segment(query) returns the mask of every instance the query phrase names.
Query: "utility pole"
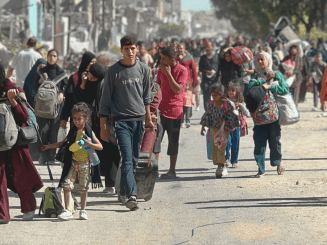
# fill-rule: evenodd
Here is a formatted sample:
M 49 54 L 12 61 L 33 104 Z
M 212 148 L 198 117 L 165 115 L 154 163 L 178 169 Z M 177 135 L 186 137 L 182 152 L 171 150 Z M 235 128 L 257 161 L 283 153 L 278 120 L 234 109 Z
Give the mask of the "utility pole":
M 54 35 L 55 35 L 61 32 L 61 26 L 60 9 L 60 0 L 54 0 L 55 9 L 54 10 Z M 53 45 L 55 49 L 59 51 L 60 54 L 63 54 L 62 45 L 61 40 L 63 39 L 60 37 L 54 37 L 53 42 L 54 40 L 54 44 Z

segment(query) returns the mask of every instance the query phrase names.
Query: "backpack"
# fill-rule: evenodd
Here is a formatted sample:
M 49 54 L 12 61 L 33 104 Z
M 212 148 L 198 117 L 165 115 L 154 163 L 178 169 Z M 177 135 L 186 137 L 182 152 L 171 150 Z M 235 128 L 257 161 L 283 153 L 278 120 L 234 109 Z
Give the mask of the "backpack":
M 61 74 L 52 81 L 48 80 L 45 79 L 43 75 L 38 71 L 39 74 L 43 81 L 35 95 L 35 115 L 41 118 L 53 119 L 57 117 L 59 113 L 59 105 L 58 101 L 59 91 L 58 87 L 56 85 L 63 79 L 67 77 L 67 74 L 63 73 Z
M 59 215 L 60 215 L 63 210 L 65 207 L 64 190 L 60 187 L 56 187 L 52 186 L 45 189 L 45 191 L 42 197 L 42 199 L 39 210 L 39 215 L 41 214 L 41 210 L 46 217 L 51 218 L 55 218 Z M 78 206 L 78 204 L 74 196 L 71 193 L 70 198 L 70 205 L 67 209 L 73 213 L 77 212 L 76 211 Z M 52 182 L 52 185 L 54 181 L 52 173 L 49 165 L 47 161 L 47 167 L 50 179 Z
M 245 63 L 250 62 L 252 59 L 253 61 L 253 55 L 251 51 L 247 48 L 243 46 L 239 46 L 239 47 L 232 48 L 230 49 L 232 58 L 232 61 L 237 65 L 241 65 Z
M 40 216 L 41 212 L 48 218 L 56 218 L 63 210 L 65 208 L 64 193 L 63 189 L 59 187 L 49 187 L 47 188 L 46 188 L 43 196 L 42 199 L 39 210 L 39 214 Z M 73 213 L 75 213 L 77 210 L 78 205 L 76 200 L 73 195 L 71 195 L 70 200 L 70 207 L 67 209 Z
M 242 137 L 248 135 L 248 128 L 247 124 L 246 120 L 247 122 L 247 117 L 244 115 L 243 114 L 241 110 L 240 109 L 240 114 L 241 128 L 241 132 L 240 136 Z
M 8 98 L 0 98 L 0 151 L 6 151 L 10 149 L 16 144 L 18 135 L 18 129 L 12 112 L 10 102 L 9 104 Z

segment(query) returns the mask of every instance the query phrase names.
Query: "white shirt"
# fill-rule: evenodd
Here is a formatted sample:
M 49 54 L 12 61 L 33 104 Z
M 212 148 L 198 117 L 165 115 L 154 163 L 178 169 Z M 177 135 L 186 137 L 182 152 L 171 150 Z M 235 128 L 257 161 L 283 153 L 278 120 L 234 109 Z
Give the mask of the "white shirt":
M 25 49 L 21 51 L 14 57 L 14 58 L 10 66 L 16 71 L 16 83 L 19 87 L 23 88 L 24 82 L 25 79 L 28 74 L 38 59 L 42 58 L 41 54 L 32 49 Z

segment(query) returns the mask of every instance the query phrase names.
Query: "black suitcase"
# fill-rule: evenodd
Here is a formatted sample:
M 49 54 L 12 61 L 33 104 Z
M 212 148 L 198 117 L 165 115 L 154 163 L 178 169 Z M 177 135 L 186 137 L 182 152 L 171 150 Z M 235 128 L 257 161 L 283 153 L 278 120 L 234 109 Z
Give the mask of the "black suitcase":
M 137 186 L 137 199 L 143 199 L 148 202 L 152 197 L 154 189 L 156 179 L 158 175 L 158 163 L 156 159 L 155 154 L 152 153 L 154 144 L 156 139 L 157 133 L 155 132 L 152 144 L 151 152 L 139 152 L 139 159 L 138 164 L 136 170 L 135 178 Z M 119 202 L 120 200 L 120 189 L 121 169 L 121 161 L 119 166 L 116 178 L 115 186 L 118 197 Z
M 145 201 L 149 201 L 152 197 L 154 189 L 156 179 L 158 175 L 158 163 L 154 154 L 151 154 L 151 156 L 149 152 L 140 152 L 139 157 L 138 165 L 136 169 L 136 173 L 135 178 L 137 186 L 137 198 L 140 199 L 144 199 Z M 116 189 L 118 196 L 118 200 L 120 200 L 120 186 L 121 172 L 121 168 L 119 167 L 117 174 L 116 181 L 115 186 L 116 184 Z M 151 157 L 151 160 L 149 162 L 149 157 Z

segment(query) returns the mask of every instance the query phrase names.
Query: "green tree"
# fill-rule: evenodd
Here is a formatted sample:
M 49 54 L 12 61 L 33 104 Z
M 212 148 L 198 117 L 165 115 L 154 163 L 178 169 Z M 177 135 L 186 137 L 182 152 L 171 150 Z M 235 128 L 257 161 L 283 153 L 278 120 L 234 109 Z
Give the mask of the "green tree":
M 264 37 L 268 34 L 271 28 L 270 22 L 276 22 L 280 16 L 287 16 L 290 20 L 294 15 L 296 18 L 296 22 L 305 24 L 306 32 L 309 33 L 312 28 L 320 23 L 323 30 L 325 26 L 324 17 L 327 0 L 210 0 L 216 8 L 216 16 L 219 18 L 225 18 L 230 19 L 234 27 L 240 32 L 244 32 L 254 36 Z M 308 19 L 304 17 L 308 15 Z

